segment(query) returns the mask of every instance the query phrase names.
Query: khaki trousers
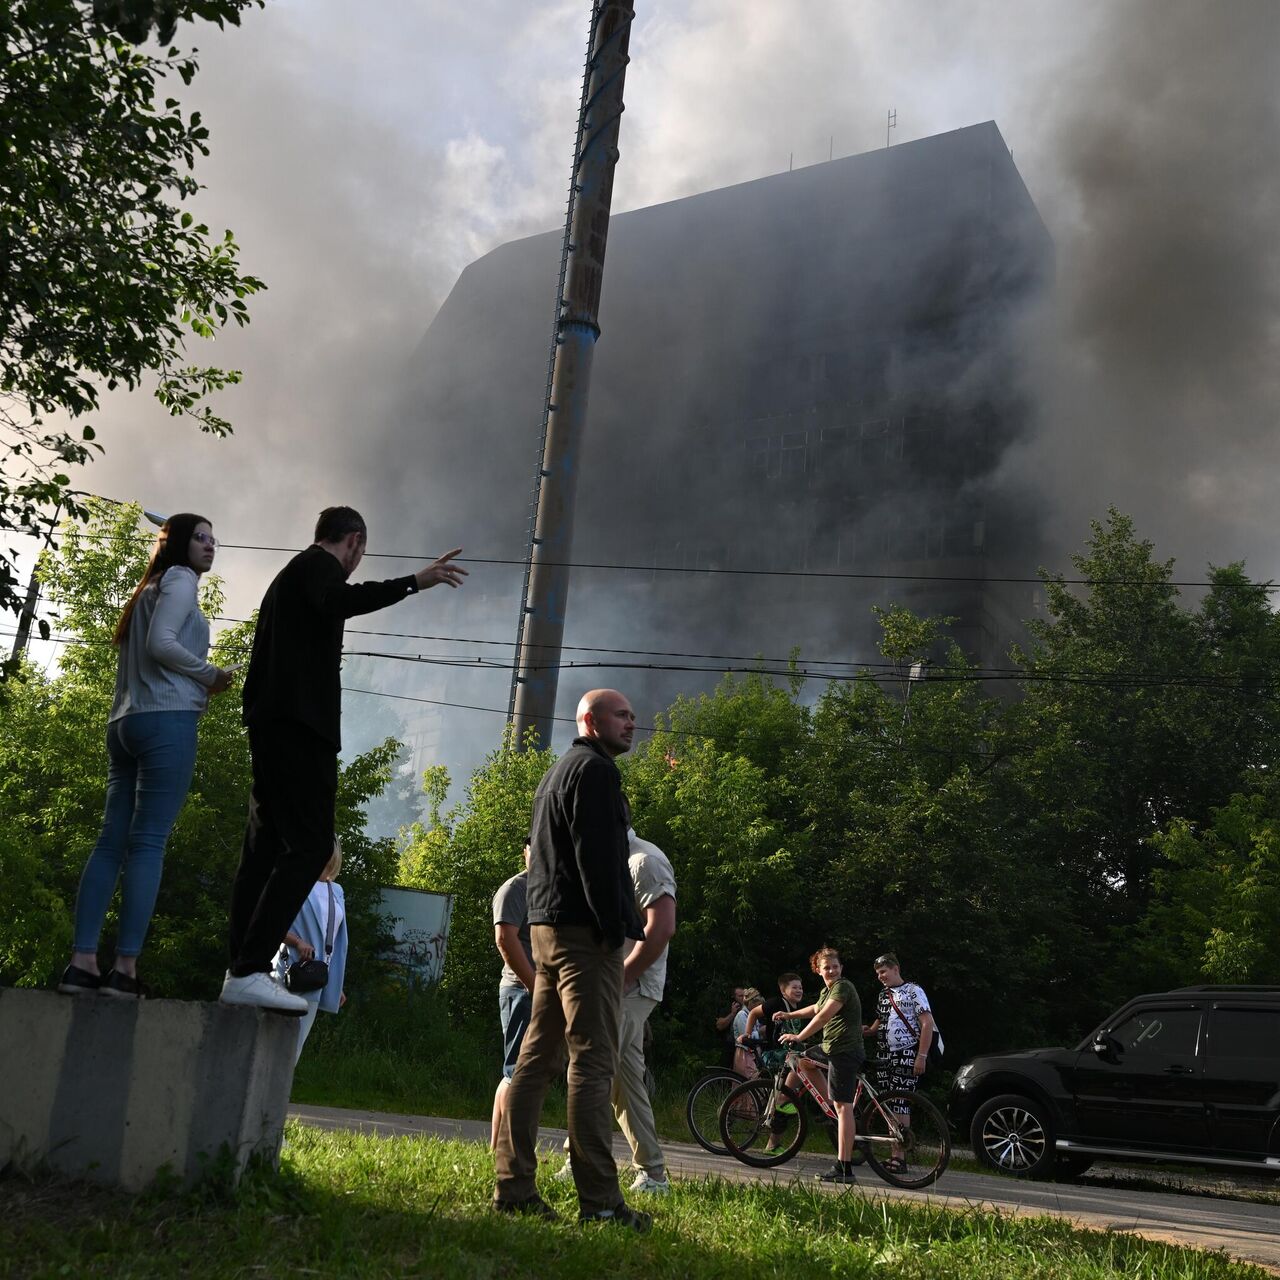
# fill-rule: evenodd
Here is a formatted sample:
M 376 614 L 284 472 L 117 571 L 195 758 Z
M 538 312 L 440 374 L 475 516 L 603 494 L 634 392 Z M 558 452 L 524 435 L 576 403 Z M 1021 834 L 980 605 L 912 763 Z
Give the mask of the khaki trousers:
M 536 1194 L 537 1132 L 546 1092 L 568 1053 L 568 1121 L 570 1157 L 582 1213 L 617 1207 L 623 1200 L 612 1150 L 611 1088 L 617 1062 L 624 947 L 608 948 L 590 927 L 531 926 L 531 940 L 536 974 L 531 1019 L 506 1096 L 506 1104 L 495 1153 L 497 1201 L 518 1202 Z
M 645 1024 L 659 1001 L 634 993 L 623 998 L 619 1029 L 619 1058 L 611 1095 L 616 1118 L 631 1148 L 634 1166 L 661 1180 L 665 1173 L 665 1158 L 658 1139 L 650 1099 L 645 1083 L 645 1064 L 643 1048 Z

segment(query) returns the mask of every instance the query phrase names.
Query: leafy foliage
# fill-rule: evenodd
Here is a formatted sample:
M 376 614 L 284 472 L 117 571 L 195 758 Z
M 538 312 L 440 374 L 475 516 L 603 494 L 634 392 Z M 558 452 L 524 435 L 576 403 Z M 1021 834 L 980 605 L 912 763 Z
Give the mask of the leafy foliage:
M 443 816 L 440 811 L 450 782 L 447 771 L 441 766 L 426 771 L 423 785 L 429 801 L 429 825 L 415 824 L 402 833 L 398 883 L 454 895 L 443 985 L 453 1017 L 494 1016 L 496 976 L 491 904 L 494 893 L 506 879 L 523 869 L 521 851 L 528 836 L 533 797 L 538 783 L 555 758 L 549 751 L 516 751 L 509 738 L 485 760 L 470 781 L 464 800 Z
M 45 421 L 54 415 L 75 420 L 98 409 L 102 386 L 135 388 L 154 374 L 156 396 L 172 415 L 192 415 L 203 430 L 225 435 L 231 426 L 199 401 L 241 377 L 236 371 L 190 364 L 184 356 L 188 336 L 210 337 L 228 322 L 248 323 L 246 298 L 265 287 L 260 279 L 240 272 L 233 233 L 215 234 L 179 206 L 200 189 L 191 171 L 208 148 L 208 132 L 197 112 L 186 116 L 176 98 L 161 96 L 163 82 L 172 75 L 189 85 L 198 68 L 194 51 L 144 52 L 135 47 L 153 29 L 166 44 L 182 19 L 237 23 L 250 0 L 13 0 L 0 15 L 0 413 L 0 532 L 44 533 L 49 509 L 84 513 L 69 474 L 100 450 L 90 424 L 72 431 Z M 18 610 L 11 553 L 0 553 L 0 609 Z
M 1177 818 L 1155 841 L 1165 863 L 1154 875 L 1152 902 L 1145 922 L 1144 960 L 1173 973 L 1184 982 L 1247 983 L 1280 983 L 1280 943 L 1274 923 L 1280 916 L 1280 810 L 1274 788 L 1248 795 L 1238 794 L 1213 813 L 1211 824 L 1199 834 L 1191 822 Z

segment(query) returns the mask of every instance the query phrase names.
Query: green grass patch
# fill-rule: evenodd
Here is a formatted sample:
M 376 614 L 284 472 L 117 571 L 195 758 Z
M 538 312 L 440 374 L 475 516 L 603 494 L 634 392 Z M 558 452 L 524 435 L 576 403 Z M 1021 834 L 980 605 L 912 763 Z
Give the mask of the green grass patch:
M 900 1280 L 1111 1280 L 1263 1280 L 1263 1270 L 1209 1254 L 1117 1234 L 1076 1230 L 1062 1222 L 872 1202 L 855 1193 L 832 1196 L 804 1186 L 747 1186 L 715 1180 L 677 1183 L 672 1194 L 654 1203 L 655 1230 L 643 1239 L 607 1226 L 579 1227 L 572 1188 L 544 1179 L 543 1194 L 566 1218 L 557 1225 L 499 1216 L 490 1211 L 494 1171 L 487 1151 L 470 1143 L 319 1131 L 291 1124 L 282 1170 L 254 1170 L 235 1191 L 210 1186 L 184 1195 L 162 1190 L 135 1197 L 63 1184 L 8 1180 L 0 1222 L 0 1275 L 6 1277 L 108 1276 L 115 1280 L 271 1275 L 301 1277 L 554 1277 L 558 1280 L 597 1280 L 598 1276 L 699 1280 L 832 1275 Z

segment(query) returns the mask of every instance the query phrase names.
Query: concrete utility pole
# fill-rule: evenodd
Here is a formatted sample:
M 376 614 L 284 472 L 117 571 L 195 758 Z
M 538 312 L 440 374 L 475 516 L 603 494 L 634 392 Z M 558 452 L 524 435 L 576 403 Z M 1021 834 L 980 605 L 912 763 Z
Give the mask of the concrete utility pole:
M 559 293 L 544 415 L 542 444 L 531 506 L 529 548 L 517 636 L 509 712 L 517 746 L 522 750 L 527 729 L 535 728 L 539 746 L 550 745 L 570 576 L 576 491 L 585 426 L 594 345 L 600 333 L 598 317 L 626 68 L 633 10 L 625 0 L 594 0 L 561 262 Z

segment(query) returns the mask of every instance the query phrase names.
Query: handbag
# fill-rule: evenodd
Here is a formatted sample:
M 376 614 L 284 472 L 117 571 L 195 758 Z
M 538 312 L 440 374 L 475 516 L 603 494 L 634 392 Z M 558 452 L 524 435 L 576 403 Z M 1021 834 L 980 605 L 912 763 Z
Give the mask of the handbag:
M 314 958 L 294 961 L 285 972 L 284 985 L 289 992 L 300 995 L 323 989 L 327 984 L 329 976 L 328 960 L 333 950 L 335 919 L 334 900 L 332 884 L 327 882 L 328 896 L 328 915 L 325 940 L 325 960 Z
M 940 1031 L 935 1022 L 934 1029 L 926 1059 L 926 1068 L 940 1068 L 942 1064 L 942 1051 L 939 1046 Z M 885 991 L 894 1010 L 902 1021 L 915 1036 L 918 1048 L 921 1036 L 920 1029 L 912 1024 L 898 1005 L 890 989 L 886 987 Z

